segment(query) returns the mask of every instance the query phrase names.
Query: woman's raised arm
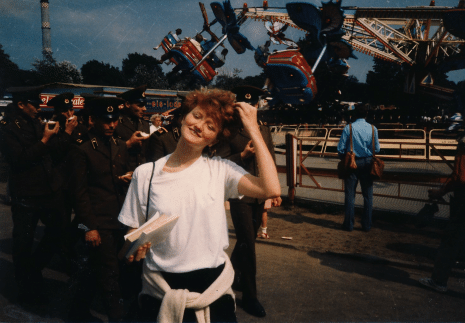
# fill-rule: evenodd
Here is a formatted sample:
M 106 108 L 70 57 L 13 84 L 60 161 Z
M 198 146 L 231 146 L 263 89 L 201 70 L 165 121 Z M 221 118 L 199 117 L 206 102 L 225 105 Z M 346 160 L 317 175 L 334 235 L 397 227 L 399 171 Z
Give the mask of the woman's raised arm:
M 281 195 L 281 189 L 274 161 L 262 136 L 257 121 L 257 109 L 249 104 L 240 101 L 236 106 L 238 110 L 245 130 L 250 135 L 255 152 L 255 156 L 259 172 L 259 177 L 248 174 L 243 177 L 239 183 L 239 193 L 248 196 L 258 198 L 273 198 Z

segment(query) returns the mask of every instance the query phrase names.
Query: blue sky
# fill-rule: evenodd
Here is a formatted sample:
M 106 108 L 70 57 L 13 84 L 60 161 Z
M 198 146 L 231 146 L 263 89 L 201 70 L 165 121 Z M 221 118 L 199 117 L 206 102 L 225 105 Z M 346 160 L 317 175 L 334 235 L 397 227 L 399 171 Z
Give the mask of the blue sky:
M 152 50 L 169 31 L 178 28 L 183 30 L 182 36 L 193 36 L 202 29 L 203 22 L 197 0 L 50 0 L 50 17 L 53 54 L 58 61 L 68 60 L 79 68 L 86 62 L 93 59 L 119 67 L 128 54 L 136 52 L 160 57 L 163 53 L 161 48 L 157 51 Z M 13 62 L 23 69 L 30 69 L 35 58 L 41 58 L 42 42 L 40 0 L 0 0 L 0 43 Z M 253 60 L 253 53 L 249 51 L 241 56 L 230 49 L 223 72 L 231 72 L 235 68 L 242 69 L 241 77 L 260 73 L 260 69 Z M 343 0 L 342 6 L 381 7 L 428 6 L 431 0 Z M 358 60 L 349 59 L 350 68 L 349 74 L 357 77 L 360 81 L 364 81 L 367 73 L 372 67 L 372 58 L 355 51 Z M 251 41 L 254 46 L 263 44 L 268 38 L 262 23 L 251 21 L 245 23 L 241 30 Z M 450 73 L 448 78 L 454 81 L 465 80 L 465 70 Z M 436 6 L 456 6 L 460 0 L 436 0 Z M 290 0 L 268 0 L 270 6 L 283 7 Z M 303 33 L 288 28 L 287 36 L 297 40 Z M 210 21 L 214 18 L 209 5 L 211 1 L 204 1 Z M 249 7 L 262 5 L 262 0 L 247 0 Z M 245 0 L 231 0 L 233 7 L 241 7 Z M 213 29 L 220 36 L 220 29 L 217 24 Z M 306 1 L 320 6 L 320 1 Z M 163 66 L 164 71 L 168 72 L 172 67 Z

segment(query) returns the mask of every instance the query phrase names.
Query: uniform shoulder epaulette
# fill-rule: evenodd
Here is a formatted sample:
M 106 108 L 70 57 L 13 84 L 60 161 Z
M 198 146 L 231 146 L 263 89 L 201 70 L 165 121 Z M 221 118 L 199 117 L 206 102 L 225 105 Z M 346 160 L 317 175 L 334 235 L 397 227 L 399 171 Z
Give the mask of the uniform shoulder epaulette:
M 162 127 L 160 127 L 157 131 L 158 134 L 160 135 L 164 133 L 167 133 L 168 131 L 166 128 Z
M 20 129 L 21 129 L 21 127 L 18 120 L 16 119 L 14 122 L 16 126 Z
M 97 149 L 98 145 L 97 140 L 96 138 L 92 138 L 91 141 L 92 146 L 94 150 Z
M 178 140 L 180 137 L 180 133 L 178 127 L 174 127 L 173 130 L 172 128 L 173 134 L 176 140 Z

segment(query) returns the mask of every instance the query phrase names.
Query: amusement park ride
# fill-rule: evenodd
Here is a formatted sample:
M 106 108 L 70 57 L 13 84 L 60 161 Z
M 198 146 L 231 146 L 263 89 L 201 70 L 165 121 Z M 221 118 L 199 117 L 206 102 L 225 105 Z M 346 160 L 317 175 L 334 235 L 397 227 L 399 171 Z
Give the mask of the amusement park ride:
M 227 50 L 223 49 L 220 55 L 216 50 L 227 39 L 237 54 L 242 54 L 248 49 L 254 51 L 255 62 L 263 69 L 267 77 L 265 87 L 273 99 L 270 105 L 280 102 L 291 104 L 303 104 L 311 102 L 317 93 L 317 81 L 313 75 L 319 64 L 326 64 L 332 74 L 347 75 L 348 68 L 347 59 L 356 57 L 352 54 L 353 49 L 371 56 L 401 65 L 406 74 L 405 92 L 414 93 L 420 89 L 426 93 L 450 100 L 454 91 L 434 85 L 432 74 L 439 71 L 444 73 L 465 68 L 465 0 L 460 0 L 457 7 L 436 7 L 434 1 L 425 7 L 387 8 L 375 8 L 341 7 L 341 0 L 323 2 L 321 8 L 306 2 L 291 2 L 280 8 L 268 6 L 268 1 L 263 1 L 263 7 L 248 7 L 246 3 L 240 8 L 233 9 L 228 0 L 222 3 L 213 1 L 210 5 L 215 17 L 210 23 L 203 3 L 199 3 L 204 21 L 203 30 L 193 38 L 179 39 L 179 33 L 169 33 L 160 44 L 165 52 L 162 58 L 175 65 L 173 72 L 191 73 L 196 81 L 203 85 L 209 84 L 217 73 L 216 69 L 223 65 Z M 248 20 L 262 21 L 270 40 L 254 47 L 240 31 L 240 27 Z M 299 29 L 305 32 L 305 37 L 297 43 L 283 35 L 288 27 Z M 222 37 L 217 37 L 209 28 L 217 22 L 221 25 Z M 272 41 L 276 45 L 284 45 L 285 49 L 271 52 L 269 48 Z M 202 35 L 203 31 L 211 35 L 211 40 L 206 40 Z M 350 11 L 355 13 L 344 15 L 344 11 Z

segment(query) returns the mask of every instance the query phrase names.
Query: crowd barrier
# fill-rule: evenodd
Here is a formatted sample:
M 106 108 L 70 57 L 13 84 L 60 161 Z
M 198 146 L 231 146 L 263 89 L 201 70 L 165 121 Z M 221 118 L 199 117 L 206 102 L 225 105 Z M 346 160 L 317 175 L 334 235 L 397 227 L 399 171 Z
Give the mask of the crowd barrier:
M 381 152 L 377 155 L 386 161 L 386 169 L 382 179 L 377 182 L 374 197 L 384 198 L 388 210 L 392 199 L 406 202 L 416 202 L 419 207 L 429 202 L 427 190 L 442 185 L 448 178 L 453 168 L 453 161 L 457 142 L 456 136 L 439 129 L 427 131 L 420 129 L 378 129 Z M 344 181 L 337 178 L 337 147 L 343 128 L 290 128 L 282 127 L 271 132 L 275 146 L 275 153 L 286 155 L 286 169 L 288 192 L 291 201 L 295 198 L 296 188 L 312 189 L 344 193 Z M 448 217 L 448 212 L 443 210 L 439 216 Z M 438 203 L 444 206 L 448 205 L 447 199 Z
M 416 160 L 423 160 L 434 161 L 445 160 L 450 161 L 454 160 L 456 145 L 456 134 L 449 134 L 443 129 L 434 129 L 427 131 L 420 129 L 378 129 L 378 133 L 381 151 L 378 155 L 384 158 L 393 159 Z M 286 143 L 285 138 L 288 133 L 305 141 L 303 151 L 306 152 L 311 150 L 313 154 L 318 153 L 324 156 L 328 156 L 337 155 L 337 147 L 343 128 L 319 128 L 291 126 L 274 126 L 269 128 L 271 129 L 275 152 L 279 154 L 286 154 Z

